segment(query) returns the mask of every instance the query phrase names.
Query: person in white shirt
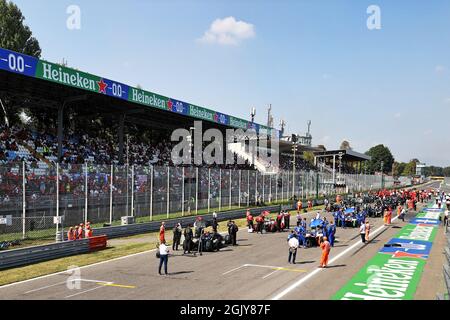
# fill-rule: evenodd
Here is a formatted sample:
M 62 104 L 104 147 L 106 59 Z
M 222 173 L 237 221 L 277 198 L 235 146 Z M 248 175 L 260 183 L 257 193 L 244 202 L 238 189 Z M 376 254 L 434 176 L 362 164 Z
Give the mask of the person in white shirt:
M 365 238 L 366 232 L 366 227 L 365 223 L 361 223 L 360 228 L 360 234 L 362 242 L 362 243 L 366 243 L 366 236 Z
M 169 249 L 166 245 L 166 241 L 162 241 L 160 245 L 158 251 L 159 249 L 160 261 L 159 267 L 158 271 L 160 276 L 161 274 L 161 270 L 163 263 L 164 265 L 165 276 L 166 275 L 168 275 L 167 268 L 168 261 Z
M 296 235 L 295 236 L 294 231 L 292 231 L 289 239 L 288 240 L 289 250 L 288 263 L 291 263 L 291 257 L 292 259 L 292 263 L 295 264 L 296 257 L 297 251 L 298 245 L 299 247 L 299 242 Z

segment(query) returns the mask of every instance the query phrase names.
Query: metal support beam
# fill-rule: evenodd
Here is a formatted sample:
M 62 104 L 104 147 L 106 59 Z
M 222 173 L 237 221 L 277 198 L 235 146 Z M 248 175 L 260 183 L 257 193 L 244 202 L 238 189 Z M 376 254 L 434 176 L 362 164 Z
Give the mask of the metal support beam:
M 65 101 L 58 109 L 58 122 L 57 127 L 58 125 L 57 131 L 57 135 L 58 151 L 57 149 L 58 160 L 59 164 L 61 162 L 63 154 L 62 153 L 62 146 L 64 131 L 63 125 L 64 125 L 63 121 L 64 117 L 64 111 L 66 103 Z

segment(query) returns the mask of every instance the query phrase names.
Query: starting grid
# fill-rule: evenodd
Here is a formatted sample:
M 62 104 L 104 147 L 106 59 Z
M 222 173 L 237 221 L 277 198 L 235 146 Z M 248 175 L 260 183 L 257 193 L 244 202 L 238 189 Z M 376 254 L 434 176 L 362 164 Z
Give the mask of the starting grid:
M 437 208 L 437 205 L 429 205 L 404 227 L 370 260 L 366 264 L 351 280 L 332 297 L 333 300 L 412 300 L 431 250 L 433 242 L 437 233 L 437 228 L 440 224 L 440 219 L 443 209 Z

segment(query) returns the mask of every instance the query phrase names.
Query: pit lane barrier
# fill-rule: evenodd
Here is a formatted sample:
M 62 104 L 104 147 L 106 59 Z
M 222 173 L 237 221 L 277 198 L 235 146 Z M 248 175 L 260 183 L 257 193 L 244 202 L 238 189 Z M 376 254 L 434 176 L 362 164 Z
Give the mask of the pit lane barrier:
M 72 241 L 59 242 L 51 244 L 30 247 L 10 250 L 0 252 L 0 270 L 8 269 L 23 266 L 70 256 L 92 252 L 106 248 L 107 242 L 107 237 L 103 235 L 100 236 Z

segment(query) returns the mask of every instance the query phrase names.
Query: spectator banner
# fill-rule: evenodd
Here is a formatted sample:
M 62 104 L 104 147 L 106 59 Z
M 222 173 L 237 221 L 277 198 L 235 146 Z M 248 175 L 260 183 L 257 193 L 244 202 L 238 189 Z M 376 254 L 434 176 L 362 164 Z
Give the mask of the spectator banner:
M 0 49 L 0 69 L 10 72 L 16 73 L 65 85 L 92 92 L 97 93 L 148 106 L 209 121 L 236 128 L 249 129 L 254 128 L 258 134 L 261 128 L 261 133 L 271 135 L 272 131 L 278 139 L 280 136 L 280 131 L 205 108 L 190 104 L 171 98 L 163 96 L 94 75 L 53 63 L 49 62 L 1 48 Z

